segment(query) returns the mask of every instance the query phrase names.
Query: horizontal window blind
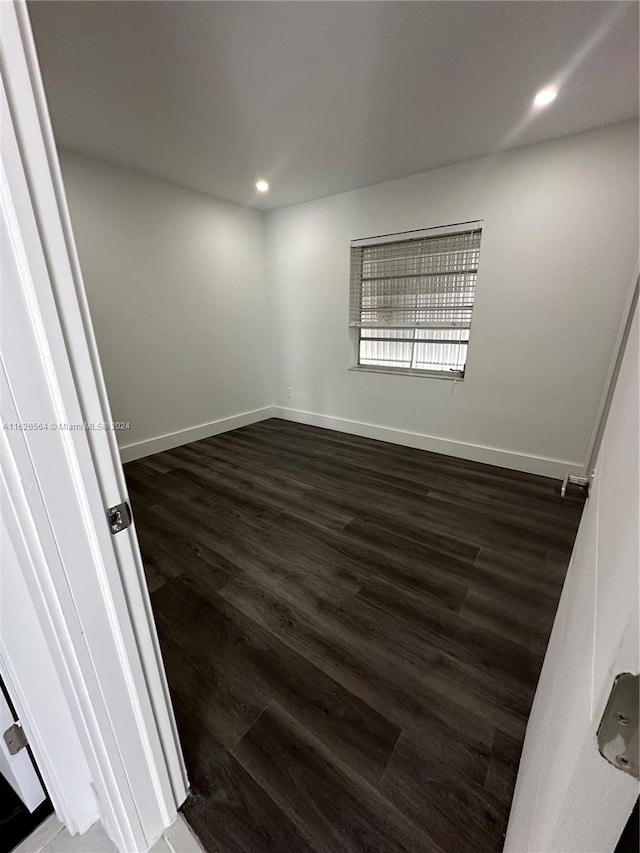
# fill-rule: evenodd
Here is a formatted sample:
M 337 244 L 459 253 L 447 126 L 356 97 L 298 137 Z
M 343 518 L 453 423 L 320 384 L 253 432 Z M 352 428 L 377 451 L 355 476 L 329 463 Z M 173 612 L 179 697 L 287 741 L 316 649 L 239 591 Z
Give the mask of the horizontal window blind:
M 359 328 L 359 364 L 383 368 L 391 368 L 463 375 L 466 359 L 474 300 L 482 230 L 478 222 L 465 230 L 457 230 L 453 233 L 425 236 L 429 232 L 421 232 L 419 237 L 396 235 L 392 241 L 381 238 L 379 243 L 354 244 L 351 249 L 350 326 Z

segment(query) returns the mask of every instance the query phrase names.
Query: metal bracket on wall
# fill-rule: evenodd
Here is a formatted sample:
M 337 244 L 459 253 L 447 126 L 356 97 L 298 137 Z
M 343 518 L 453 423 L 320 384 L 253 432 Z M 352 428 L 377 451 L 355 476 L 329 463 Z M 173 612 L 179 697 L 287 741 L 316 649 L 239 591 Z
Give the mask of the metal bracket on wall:
M 569 485 L 576 485 L 586 490 L 587 496 L 595 474 L 595 470 L 588 476 L 581 476 L 566 474 L 563 481 L 560 493 L 562 497 L 566 496 L 567 489 Z
M 640 676 L 629 673 L 622 673 L 616 676 L 597 734 L 598 748 L 602 756 L 614 766 L 639 780 L 640 751 L 639 732 L 639 719 L 640 703 L 639 698 Z

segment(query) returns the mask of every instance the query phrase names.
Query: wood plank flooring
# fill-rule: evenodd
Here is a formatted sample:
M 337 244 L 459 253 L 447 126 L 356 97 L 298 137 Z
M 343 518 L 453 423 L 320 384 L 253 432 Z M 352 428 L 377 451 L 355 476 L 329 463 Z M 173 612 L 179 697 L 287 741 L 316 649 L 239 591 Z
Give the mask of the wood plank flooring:
M 580 496 L 560 499 L 556 481 L 274 419 L 129 463 L 125 469 L 165 663 L 192 788 L 184 813 L 209 853 L 468 853 L 501 851 L 527 718 L 582 508 Z

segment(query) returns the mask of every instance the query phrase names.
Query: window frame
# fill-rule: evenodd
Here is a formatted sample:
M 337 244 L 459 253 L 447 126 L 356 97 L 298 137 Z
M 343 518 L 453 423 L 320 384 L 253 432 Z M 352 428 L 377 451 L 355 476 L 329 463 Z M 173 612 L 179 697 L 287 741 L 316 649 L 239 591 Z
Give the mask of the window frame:
M 353 320 L 354 308 L 354 273 L 353 256 L 350 260 L 349 328 L 353 352 L 353 362 L 348 369 L 355 372 L 363 372 L 448 380 L 456 382 L 464 381 L 469 359 L 469 349 L 473 311 L 475 307 L 475 290 L 480 267 L 479 258 L 474 287 L 474 295 L 468 329 L 467 352 L 464 367 L 461 371 L 455 370 L 439 370 L 360 363 L 360 356 L 363 328 L 376 329 L 376 325 L 366 327 Z M 484 228 L 484 220 L 471 220 L 465 222 L 442 226 L 399 232 L 352 240 L 350 246 L 351 250 L 371 246 L 382 246 L 426 238 L 447 237 L 479 230 L 481 242 Z M 406 326 L 408 334 L 413 334 L 419 326 Z M 381 324 L 380 329 L 389 328 Z M 360 270 L 360 284 L 362 281 L 362 274 Z M 360 303 L 356 311 L 361 310 Z

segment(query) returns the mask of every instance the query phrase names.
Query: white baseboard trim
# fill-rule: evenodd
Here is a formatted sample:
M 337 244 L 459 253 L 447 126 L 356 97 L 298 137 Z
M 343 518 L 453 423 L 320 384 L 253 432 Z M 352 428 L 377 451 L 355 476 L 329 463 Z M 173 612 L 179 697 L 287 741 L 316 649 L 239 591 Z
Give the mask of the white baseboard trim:
M 120 456 L 124 463 L 273 417 L 334 430 L 373 439 L 429 451 L 515 470 L 561 479 L 567 473 L 582 475 L 584 466 L 580 463 L 519 453 L 507 450 L 462 442 L 394 428 L 279 406 L 269 406 L 120 447 Z
M 221 433 L 273 417 L 274 408 L 270 406 L 239 414 L 200 425 L 120 447 L 120 455 L 123 463 L 131 461 Z
M 579 463 L 518 453 L 513 451 L 466 443 L 388 427 L 284 407 L 275 406 L 271 416 L 291 421 L 348 433 L 364 437 L 484 463 L 515 470 L 561 479 L 568 472 L 572 474 L 583 474 L 583 465 Z

